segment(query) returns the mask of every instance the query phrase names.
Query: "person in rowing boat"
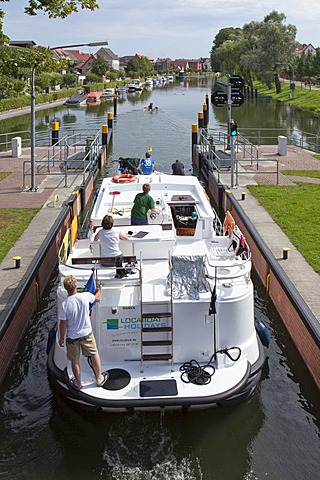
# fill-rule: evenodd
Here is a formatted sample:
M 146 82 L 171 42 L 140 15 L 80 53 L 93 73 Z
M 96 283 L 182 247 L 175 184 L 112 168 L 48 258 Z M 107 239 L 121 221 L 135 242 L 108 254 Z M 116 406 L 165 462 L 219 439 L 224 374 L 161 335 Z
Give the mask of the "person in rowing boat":
M 138 193 L 135 197 L 133 206 L 131 212 L 131 225 L 148 225 L 148 215 L 147 217 L 149 211 L 158 215 L 160 212 L 155 206 L 154 199 L 149 194 L 151 187 L 149 183 L 145 183 L 142 187 L 142 193 Z
M 148 106 L 147 108 L 149 112 L 151 112 L 155 110 L 158 110 L 158 108 L 156 105 L 155 107 L 152 101 Z
M 185 175 L 185 168 L 183 163 L 178 159 L 172 165 L 172 174 L 175 175 Z
M 147 175 L 153 173 L 155 164 L 154 160 L 151 156 L 149 151 L 147 151 L 145 155 L 145 157 L 140 160 L 140 169 L 142 174 Z
M 59 314 L 59 345 L 63 348 L 66 334 L 66 341 L 67 357 L 71 364 L 72 371 L 74 376 L 71 380 L 73 387 L 77 390 L 82 389 L 80 361 L 80 353 L 87 357 L 91 357 L 92 365 L 96 378 L 97 386 L 103 386 L 110 374 L 101 372 L 101 362 L 91 324 L 89 310 L 91 303 L 99 301 L 101 294 L 101 289 L 97 288 L 96 293 L 84 292 L 77 292 L 77 279 L 72 275 L 67 275 L 64 280 L 64 286 L 68 294 L 67 299 L 62 302 Z
M 119 240 L 129 240 L 128 236 L 122 231 L 117 232 L 112 228 L 114 223 L 114 218 L 110 215 L 105 215 L 102 220 L 101 224 L 102 228 L 97 233 L 94 238 L 95 241 L 101 241 L 101 257 L 110 257 L 115 258 L 116 262 L 116 278 L 121 278 L 126 276 L 126 272 L 124 268 L 122 268 L 122 259 L 123 255 L 119 247 Z M 102 262 L 101 265 L 105 265 Z

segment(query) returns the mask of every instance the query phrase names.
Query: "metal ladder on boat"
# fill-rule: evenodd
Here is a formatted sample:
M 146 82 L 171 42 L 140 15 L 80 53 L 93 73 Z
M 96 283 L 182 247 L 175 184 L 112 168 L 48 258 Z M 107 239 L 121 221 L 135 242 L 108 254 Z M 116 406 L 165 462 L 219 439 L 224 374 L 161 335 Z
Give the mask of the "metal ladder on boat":
M 171 369 L 173 372 L 173 313 L 172 290 L 172 282 L 171 280 L 170 294 L 170 298 L 166 304 L 156 304 L 153 306 L 160 305 L 162 309 L 165 305 L 167 311 L 155 312 L 146 312 L 146 305 L 143 301 L 142 290 L 142 268 L 140 268 L 140 291 L 141 313 L 140 323 L 141 339 L 141 361 L 140 372 L 144 372 L 144 361 L 171 361 Z M 144 326 L 146 318 L 152 318 L 167 319 L 166 326 L 148 328 Z M 170 275 L 172 280 L 172 271 L 170 268 Z M 152 347 L 152 354 L 150 351 L 150 347 Z M 147 307 L 151 307 L 149 303 Z M 149 353 L 145 353 L 147 349 Z

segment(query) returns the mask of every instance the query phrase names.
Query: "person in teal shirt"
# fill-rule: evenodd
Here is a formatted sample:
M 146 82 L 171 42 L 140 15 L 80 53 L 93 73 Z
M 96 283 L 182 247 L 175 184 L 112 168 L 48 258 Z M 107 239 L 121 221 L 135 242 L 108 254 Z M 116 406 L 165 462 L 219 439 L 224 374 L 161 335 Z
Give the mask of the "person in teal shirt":
M 134 203 L 131 212 L 131 225 L 148 225 L 148 212 L 150 211 L 153 213 L 159 214 L 161 212 L 155 208 L 155 204 L 153 198 L 149 194 L 151 187 L 149 183 L 147 183 L 142 186 L 143 193 L 139 193 L 135 196 Z

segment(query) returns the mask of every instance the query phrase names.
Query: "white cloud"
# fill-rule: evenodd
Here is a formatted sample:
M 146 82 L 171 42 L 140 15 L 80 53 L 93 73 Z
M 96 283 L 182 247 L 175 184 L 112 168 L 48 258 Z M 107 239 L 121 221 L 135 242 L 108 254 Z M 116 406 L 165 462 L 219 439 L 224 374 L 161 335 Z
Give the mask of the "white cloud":
M 278 1 L 270 0 L 267 4 L 253 0 L 228 0 L 228 3 L 218 0 L 125 0 L 99 0 L 100 9 L 95 12 L 81 11 L 65 19 L 49 19 L 41 13 L 34 17 L 29 17 L 22 12 L 28 0 L 11 0 L 7 3 L 1 3 L 1 7 L 6 13 L 4 21 L 4 31 L 11 39 L 20 40 L 30 39 L 39 44 L 51 46 L 74 43 L 85 43 L 107 39 L 112 50 L 119 55 L 139 53 L 156 57 L 168 56 L 172 58 L 208 56 L 215 36 L 221 28 L 232 26 L 238 28 L 251 21 L 262 21 L 265 16 L 273 10 L 284 13 L 287 18 L 286 23 L 295 24 L 298 30 L 297 40 L 304 43 L 312 43 L 315 47 L 320 46 L 320 36 L 318 26 L 320 18 L 320 0 L 286 0 Z

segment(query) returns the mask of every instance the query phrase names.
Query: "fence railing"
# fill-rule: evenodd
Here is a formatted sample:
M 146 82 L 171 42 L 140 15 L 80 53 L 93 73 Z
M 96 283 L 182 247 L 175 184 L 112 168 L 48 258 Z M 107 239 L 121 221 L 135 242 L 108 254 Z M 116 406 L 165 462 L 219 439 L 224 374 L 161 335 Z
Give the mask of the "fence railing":
M 256 145 L 252 144 L 248 138 L 238 135 L 234 140 L 234 154 L 232 155 L 230 146 L 231 140 L 227 133 L 207 129 L 200 131 L 197 148 L 201 159 L 205 164 L 205 168 L 202 173 L 206 176 L 206 172 L 216 170 L 219 182 L 222 174 L 226 174 L 226 169 L 230 170 L 233 177 L 231 184 L 235 181 L 235 185 L 239 185 L 239 175 L 256 175 L 259 171 L 259 174 L 275 174 L 277 185 L 279 182 L 279 162 L 277 158 L 269 159 L 259 158 L 259 149 Z M 264 168 L 267 164 L 269 168 Z
M 82 183 L 84 183 L 92 170 L 97 166 L 101 150 L 100 131 L 93 136 L 85 136 L 80 133 L 74 133 L 70 135 L 66 135 L 62 138 L 54 145 L 48 148 L 47 155 L 40 160 L 35 160 L 35 176 L 47 175 L 58 176 L 64 178 L 64 186 L 68 188 L 70 178 L 82 176 Z M 23 188 L 26 188 L 28 178 L 32 175 L 32 162 L 29 160 L 23 162 Z

